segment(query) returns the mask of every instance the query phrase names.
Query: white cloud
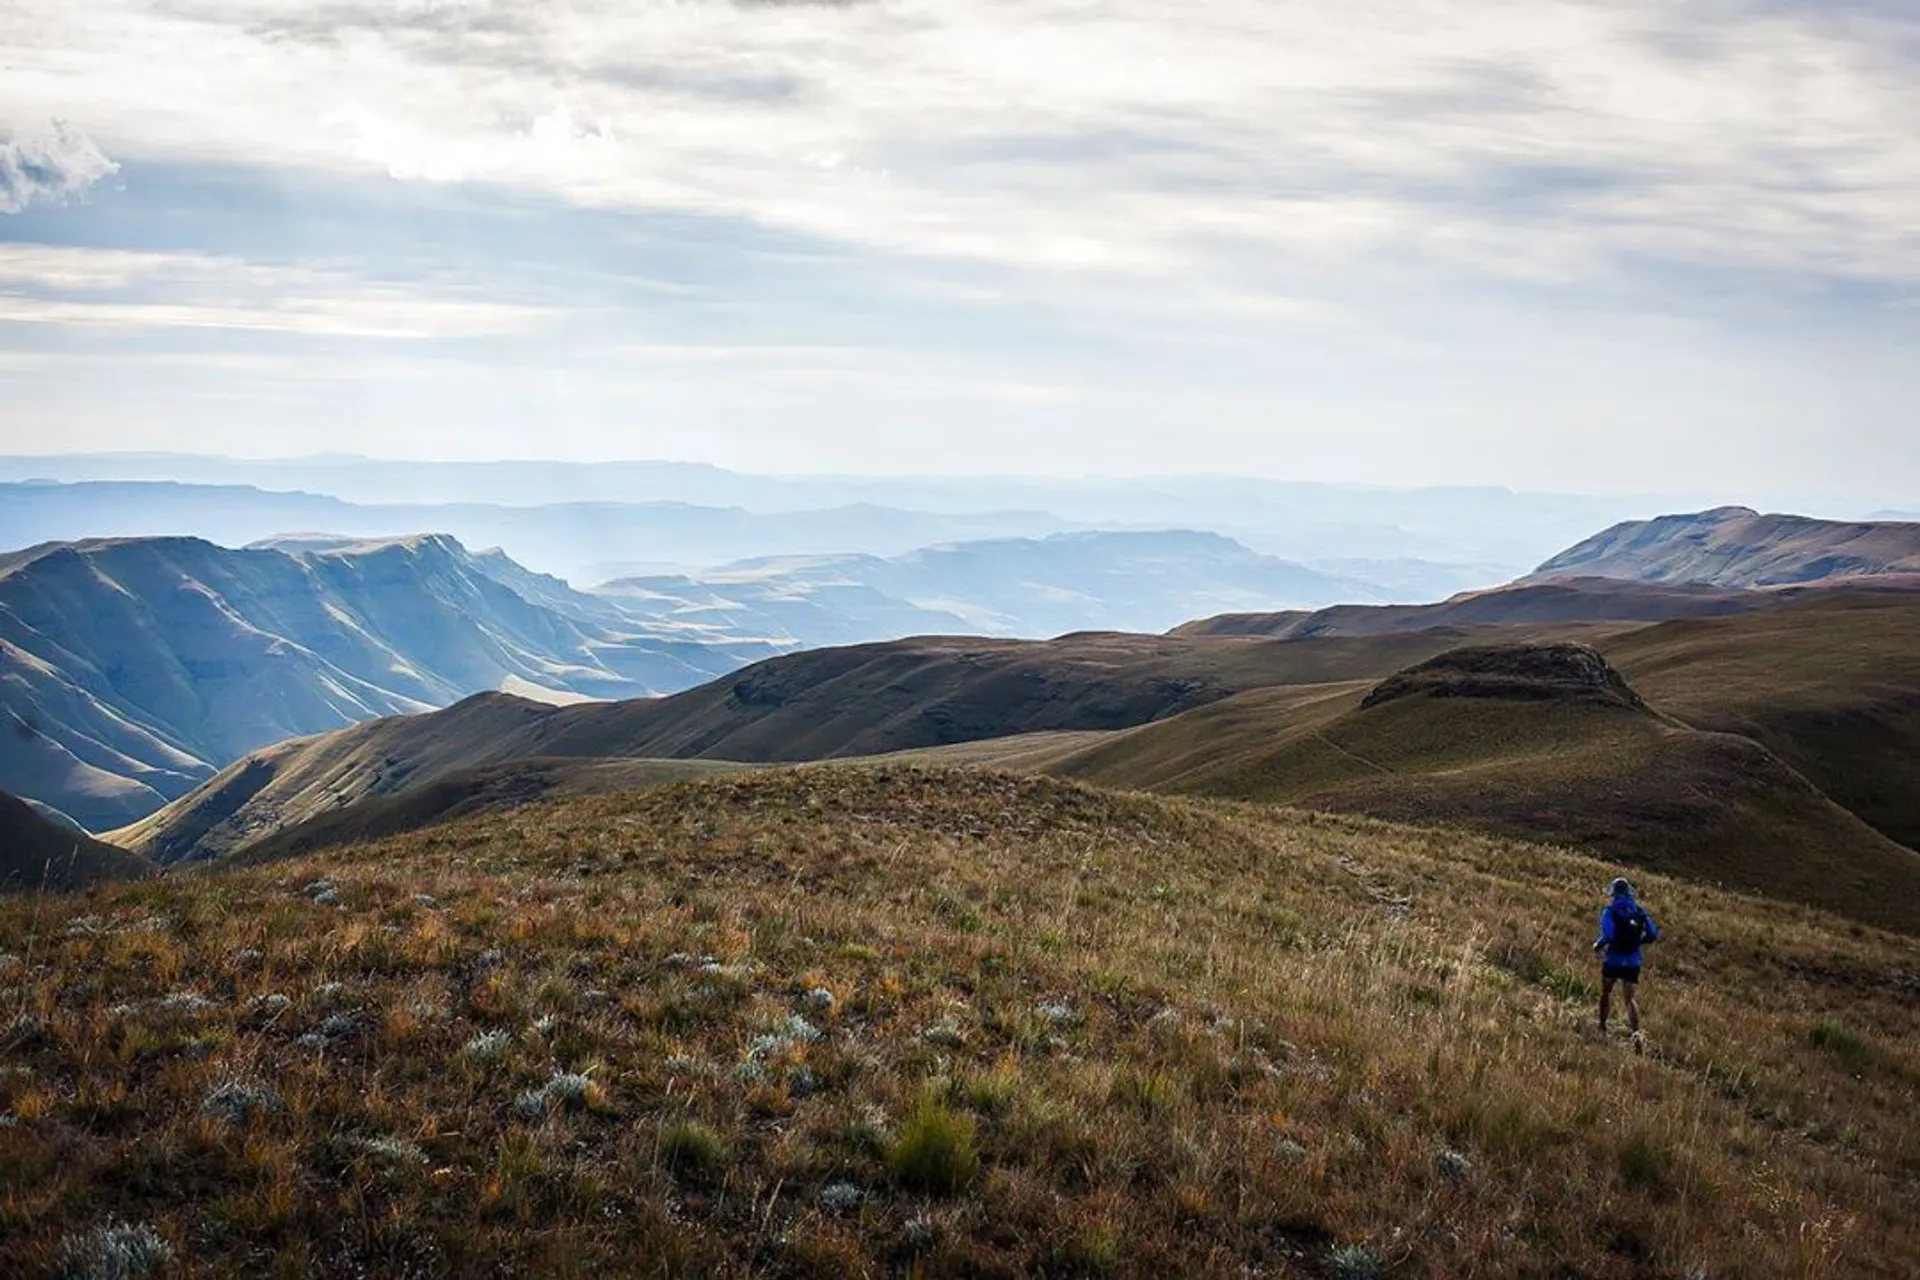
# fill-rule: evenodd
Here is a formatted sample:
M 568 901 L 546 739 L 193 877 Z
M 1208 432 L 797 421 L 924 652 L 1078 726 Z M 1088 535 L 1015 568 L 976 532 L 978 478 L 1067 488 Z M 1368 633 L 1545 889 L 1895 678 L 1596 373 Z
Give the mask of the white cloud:
M 418 287 L 364 279 L 342 272 L 244 261 L 208 255 L 148 253 L 23 244 L 0 245 L 0 324 L 39 324 L 104 328 L 251 330 L 329 336 L 415 339 L 484 336 L 528 331 L 546 316 L 543 308 L 473 298 L 437 296 Z
M 46 130 L 0 142 L 0 214 L 18 214 L 36 201 L 60 201 L 78 194 L 118 169 L 118 165 L 106 157 L 91 139 L 64 121 L 54 120 Z

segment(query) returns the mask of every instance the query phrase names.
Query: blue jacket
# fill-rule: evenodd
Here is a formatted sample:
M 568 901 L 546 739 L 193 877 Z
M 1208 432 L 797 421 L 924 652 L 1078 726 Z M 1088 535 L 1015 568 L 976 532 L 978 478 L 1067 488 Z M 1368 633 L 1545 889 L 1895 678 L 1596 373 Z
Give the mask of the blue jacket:
M 1639 968 L 1643 962 L 1640 949 L 1636 946 L 1631 952 L 1615 953 L 1610 946 L 1615 932 L 1614 908 L 1623 904 L 1628 906 L 1639 907 L 1634 898 L 1622 896 L 1613 899 L 1600 915 L 1598 941 L 1602 944 L 1601 953 L 1605 964 Z M 1658 941 L 1660 935 L 1651 915 L 1639 908 L 1645 921 L 1644 942 Z

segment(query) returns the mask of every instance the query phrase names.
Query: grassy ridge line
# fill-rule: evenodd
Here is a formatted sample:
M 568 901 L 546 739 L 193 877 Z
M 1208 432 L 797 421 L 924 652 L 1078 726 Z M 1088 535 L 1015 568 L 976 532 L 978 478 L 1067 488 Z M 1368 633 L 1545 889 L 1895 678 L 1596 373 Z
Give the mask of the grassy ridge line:
M 382 720 L 270 747 L 235 763 L 194 792 L 109 837 L 162 863 L 228 854 L 277 831 L 351 804 L 494 766 L 554 758 L 694 759 L 764 763 L 871 756 L 1041 731 L 1086 731 L 1139 725 L 1254 687 L 1379 677 L 1460 643 L 1470 632 L 1444 629 L 1419 634 L 1303 641 L 1203 640 L 1107 633 L 1074 634 L 1043 642 L 928 636 L 787 655 L 671 698 L 556 708 L 500 695 L 480 695 L 435 713 Z
M 1920 1251 L 1920 1141 L 1912 1128 L 1920 1032 L 1911 944 L 1816 913 L 1653 877 L 1646 892 L 1670 930 L 1649 993 L 1653 1052 L 1641 1059 L 1586 1035 L 1591 915 L 1608 867 L 1538 847 L 1246 806 L 1115 795 L 1060 782 L 976 772 L 818 767 L 535 806 L 268 868 L 173 878 L 77 900 L 0 905 L 0 950 L 20 956 L 37 919 L 37 950 L 0 970 L 0 999 L 33 1020 L 6 1028 L 0 1268 L 33 1272 L 112 1214 L 146 1225 L 199 1275 L 258 1274 L 252 1251 L 272 1250 L 283 1268 L 443 1274 L 1036 1274 L 1268 1274 L 1902 1276 Z

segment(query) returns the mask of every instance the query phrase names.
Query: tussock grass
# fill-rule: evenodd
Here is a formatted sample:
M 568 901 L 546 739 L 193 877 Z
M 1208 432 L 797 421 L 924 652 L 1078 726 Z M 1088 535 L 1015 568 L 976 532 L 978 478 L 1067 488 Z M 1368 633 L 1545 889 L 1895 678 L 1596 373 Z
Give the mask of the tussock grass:
M 935 1195 L 953 1195 L 964 1189 L 978 1174 L 980 1161 L 973 1118 L 950 1110 L 933 1099 L 925 1099 L 904 1120 L 887 1156 L 888 1167 L 901 1186 Z
M 252 1276 L 267 1255 L 289 1274 L 1020 1274 L 1794 1276 L 1911 1274 L 1920 1220 L 1920 1003 L 1911 942 L 1805 911 L 1646 875 L 1642 889 L 1668 931 L 1647 973 L 1645 1055 L 1590 1031 L 1591 920 L 1611 867 L 1536 846 L 1252 807 L 1115 795 L 1058 782 L 899 768 L 807 769 L 546 805 L 281 864 L 1 904 L 0 1070 L 0 1275 L 53 1274 L 101 1223 L 142 1223 L 185 1274 Z

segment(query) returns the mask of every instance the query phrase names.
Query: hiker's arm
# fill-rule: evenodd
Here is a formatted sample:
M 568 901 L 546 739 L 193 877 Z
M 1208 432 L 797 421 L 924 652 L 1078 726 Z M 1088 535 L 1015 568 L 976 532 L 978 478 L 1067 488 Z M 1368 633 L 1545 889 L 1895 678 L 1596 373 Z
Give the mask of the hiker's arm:
M 1610 909 L 1603 909 L 1600 915 L 1600 931 L 1599 936 L 1593 944 L 1593 950 L 1600 951 L 1612 939 L 1613 925 Z
M 1651 915 L 1643 912 L 1646 924 L 1646 935 L 1644 942 L 1654 942 L 1660 940 L 1661 934 Z

